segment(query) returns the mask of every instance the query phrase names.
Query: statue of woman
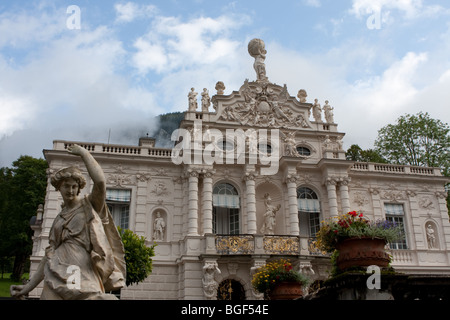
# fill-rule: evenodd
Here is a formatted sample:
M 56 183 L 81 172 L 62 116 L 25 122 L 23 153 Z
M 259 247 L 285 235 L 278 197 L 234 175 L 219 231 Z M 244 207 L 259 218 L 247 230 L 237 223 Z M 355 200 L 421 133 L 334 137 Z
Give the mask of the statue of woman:
M 264 214 L 264 223 L 261 229 L 261 233 L 266 234 L 274 234 L 275 225 L 276 221 L 276 213 L 280 210 L 281 206 L 280 204 L 277 206 L 273 206 L 271 203 L 271 198 L 270 196 L 267 192 L 264 197 L 265 198 L 264 202 L 266 207 L 266 210 Z
M 63 199 L 62 211 L 55 218 L 49 234 L 49 245 L 36 271 L 27 284 L 11 286 L 11 295 L 16 298 L 21 299 L 32 290 L 43 280 L 45 284 L 40 298 L 46 300 L 118 299 L 113 295 L 105 292 L 117 290 L 125 285 L 126 270 L 123 245 L 105 201 L 106 195 L 106 181 L 102 170 L 96 161 L 88 151 L 80 146 L 74 145 L 68 148 L 69 153 L 81 157 L 94 184 L 91 193 L 83 197 L 79 196 L 81 189 L 86 185 L 86 181 L 78 168 L 74 167 L 63 168 L 55 173 L 51 178 L 52 185 L 60 192 Z

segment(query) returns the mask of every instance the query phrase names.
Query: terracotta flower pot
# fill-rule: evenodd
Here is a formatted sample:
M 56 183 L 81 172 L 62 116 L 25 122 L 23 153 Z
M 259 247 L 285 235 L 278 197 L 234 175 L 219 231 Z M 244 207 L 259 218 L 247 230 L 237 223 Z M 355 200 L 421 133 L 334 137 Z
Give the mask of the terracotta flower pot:
M 302 284 L 297 282 L 282 282 L 276 286 L 270 291 L 269 296 L 270 300 L 292 300 L 298 298 L 299 298 L 303 295 Z
M 339 242 L 336 247 L 339 252 L 339 255 L 336 262 L 338 268 L 343 271 L 351 267 L 367 267 L 371 265 L 376 265 L 381 268 L 388 267 L 390 260 L 389 254 L 385 251 L 386 240 L 378 238 L 350 238 Z

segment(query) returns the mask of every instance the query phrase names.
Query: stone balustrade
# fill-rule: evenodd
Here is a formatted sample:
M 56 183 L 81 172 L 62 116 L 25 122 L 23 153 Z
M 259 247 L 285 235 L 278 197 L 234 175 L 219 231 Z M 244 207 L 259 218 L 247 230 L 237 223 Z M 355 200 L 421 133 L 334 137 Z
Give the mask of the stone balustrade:
M 418 166 L 402 165 L 388 164 L 365 162 L 355 162 L 351 168 L 352 171 L 361 171 L 378 173 L 407 174 L 417 175 L 438 176 L 442 176 L 439 168 L 427 167 Z
M 132 155 L 145 157 L 145 156 L 149 157 L 170 158 L 172 154 L 172 149 L 168 148 L 159 148 L 144 146 L 135 146 L 119 145 L 96 143 L 88 143 L 82 142 L 66 141 L 56 140 L 53 144 L 53 150 L 67 150 L 67 148 L 74 144 L 77 144 L 83 147 L 87 150 L 93 153 L 114 154 Z

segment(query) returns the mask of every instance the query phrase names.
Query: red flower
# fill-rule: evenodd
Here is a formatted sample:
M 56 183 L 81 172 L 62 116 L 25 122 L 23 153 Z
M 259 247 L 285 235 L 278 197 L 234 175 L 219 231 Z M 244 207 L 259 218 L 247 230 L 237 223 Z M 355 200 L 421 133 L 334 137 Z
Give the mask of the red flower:
M 351 211 L 353 212 L 349 212 L 348 214 L 354 217 L 355 217 L 357 216 L 357 212 L 355 211 Z
M 359 216 L 359 217 L 363 217 L 363 216 L 362 212 Z

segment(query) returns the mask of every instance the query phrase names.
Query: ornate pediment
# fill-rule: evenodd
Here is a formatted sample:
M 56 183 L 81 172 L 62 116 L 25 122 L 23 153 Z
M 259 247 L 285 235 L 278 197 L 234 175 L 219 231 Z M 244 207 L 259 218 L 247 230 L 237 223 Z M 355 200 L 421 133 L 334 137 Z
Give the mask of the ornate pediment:
M 290 96 L 285 85 L 283 87 L 266 81 L 259 81 L 249 82 L 247 78 L 238 92 L 233 92 L 229 97 L 224 97 L 214 96 L 217 108 L 218 122 L 236 122 L 241 125 L 291 129 L 304 128 L 311 128 L 311 124 L 309 121 L 309 110 L 310 104 L 301 104 L 295 98 Z

